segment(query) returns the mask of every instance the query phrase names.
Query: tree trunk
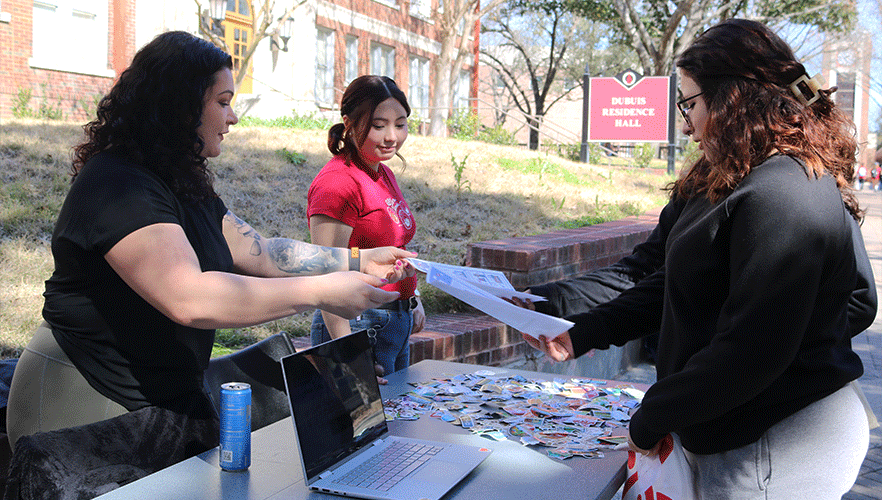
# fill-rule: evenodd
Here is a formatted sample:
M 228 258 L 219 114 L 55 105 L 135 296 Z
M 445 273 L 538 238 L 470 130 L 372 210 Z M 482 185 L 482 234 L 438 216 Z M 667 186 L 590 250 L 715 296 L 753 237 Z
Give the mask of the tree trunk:
M 442 52 L 434 62 L 435 70 L 432 76 L 432 87 L 433 91 L 430 113 L 429 136 L 436 137 L 447 137 L 448 133 L 447 122 L 450 107 L 452 87 L 451 82 L 451 64 L 449 48 L 446 55 L 442 45 Z

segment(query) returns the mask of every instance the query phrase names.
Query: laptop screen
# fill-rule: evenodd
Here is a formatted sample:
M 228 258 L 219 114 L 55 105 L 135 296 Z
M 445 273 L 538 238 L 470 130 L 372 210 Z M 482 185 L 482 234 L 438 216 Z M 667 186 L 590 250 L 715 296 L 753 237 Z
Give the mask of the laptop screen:
M 282 358 L 292 413 L 298 437 L 307 483 L 331 466 L 370 443 L 387 431 L 381 396 L 375 373 L 371 347 L 366 330 L 352 334 Z

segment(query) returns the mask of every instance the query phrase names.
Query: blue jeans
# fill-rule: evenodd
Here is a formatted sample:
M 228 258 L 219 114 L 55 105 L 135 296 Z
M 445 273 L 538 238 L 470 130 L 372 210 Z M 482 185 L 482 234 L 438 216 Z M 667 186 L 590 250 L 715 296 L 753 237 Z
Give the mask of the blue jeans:
M 385 373 L 389 374 L 409 366 L 410 362 L 409 336 L 413 326 L 412 312 L 403 306 L 396 310 L 380 309 L 369 309 L 356 319 L 350 320 L 350 327 L 352 332 L 366 329 L 372 340 L 376 361 L 383 366 Z M 312 345 L 317 345 L 331 339 L 322 317 L 320 310 L 315 310 L 311 330 Z M 400 306 L 407 301 L 396 301 Z

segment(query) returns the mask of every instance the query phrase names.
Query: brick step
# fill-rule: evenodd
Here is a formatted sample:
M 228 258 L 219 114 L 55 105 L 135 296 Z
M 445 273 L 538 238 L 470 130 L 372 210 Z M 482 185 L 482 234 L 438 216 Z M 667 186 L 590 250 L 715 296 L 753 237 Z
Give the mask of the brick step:
M 565 229 L 545 234 L 489 241 L 470 243 L 466 253 L 467 265 L 503 272 L 515 288 L 521 290 L 531 286 L 580 275 L 613 263 L 630 253 L 636 245 L 646 240 L 657 221 L 660 208 L 642 215 L 576 229 Z M 427 359 L 441 360 L 491 366 L 502 366 L 525 362 L 538 366 L 543 363 L 523 340 L 521 333 L 494 319 L 479 312 L 438 314 L 427 317 L 425 329 L 410 338 L 411 364 Z M 598 357 L 610 359 L 603 361 L 607 366 L 602 373 L 614 373 L 633 356 L 632 349 L 611 349 Z M 295 348 L 300 349 L 310 346 L 310 338 L 294 338 Z M 598 365 L 599 358 L 590 363 Z
M 522 358 L 529 347 L 524 342 L 520 333 L 493 318 L 480 313 L 450 313 L 431 316 L 427 318 L 424 330 L 410 336 L 411 364 L 428 359 L 497 366 Z M 291 338 L 296 350 L 301 350 L 311 346 L 311 339 L 307 336 Z

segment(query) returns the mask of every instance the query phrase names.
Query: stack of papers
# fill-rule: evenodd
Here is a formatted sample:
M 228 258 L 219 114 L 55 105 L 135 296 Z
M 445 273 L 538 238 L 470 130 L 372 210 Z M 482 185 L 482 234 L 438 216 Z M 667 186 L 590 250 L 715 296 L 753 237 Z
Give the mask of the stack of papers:
M 520 307 L 502 299 L 511 298 L 529 299 L 534 302 L 547 300 L 539 296 L 516 291 L 502 272 L 484 269 L 441 264 L 419 259 L 408 259 L 418 271 L 425 273 L 427 283 L 462 301 L 523 333 L 535 338 L 541 335 L 550 340 L 569 330 L 574 324 L 569 321 Z

